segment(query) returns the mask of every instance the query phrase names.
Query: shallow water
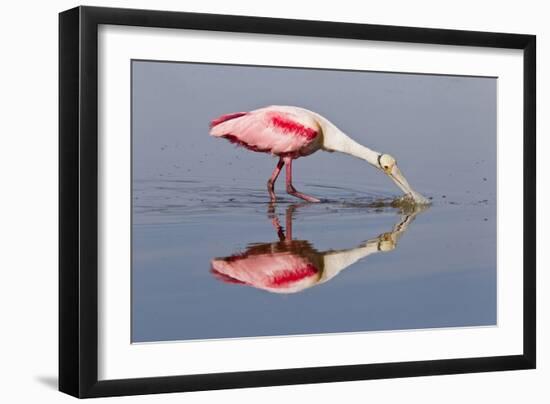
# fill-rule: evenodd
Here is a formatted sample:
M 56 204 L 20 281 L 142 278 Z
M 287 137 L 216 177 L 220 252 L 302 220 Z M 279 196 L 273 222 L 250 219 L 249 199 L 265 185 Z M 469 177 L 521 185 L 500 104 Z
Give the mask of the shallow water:
M 407 329 L 491 325 L 496 324 L 496 262 L 494 201 L 475 199 L 457 202 L 448 196 L 434 196 L 431 207 L 417 211 L 392 207 L 388 204 L 397 194 L 376 192 L 367 193 L 359 189 L 336 186 L 304 184 L 304 189 L 323 198 L 320 204 L 303 203 L 279 191 L 279 200 L 275 205 L 267 203 L 267 193 L 259 183 L 229 185 L 173 177 L 160 180 L 134 181 L 132 338 L 133 342 Z

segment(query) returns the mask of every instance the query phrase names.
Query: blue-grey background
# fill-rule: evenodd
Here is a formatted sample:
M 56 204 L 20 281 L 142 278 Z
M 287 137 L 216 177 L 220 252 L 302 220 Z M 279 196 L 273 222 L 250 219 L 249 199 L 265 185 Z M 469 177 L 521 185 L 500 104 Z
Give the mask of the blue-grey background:
M 497 316 L 496 297 L 496 78 L 381 73 L 139 61 L 132 61 L 133 226 L 132 271 L 132 342 L 463 326 L 495 325 Z M 277 237 L 268 214 L 268 198 L 265 183 L 276 163 L 274 157 L 237 148 L 225 141 L 208 136 L 208 121 L 224 113 L 252 110 L 270 104 L 302 106 L 322 114 L 355 139 L 373 149 L 394 155 L 409 182 L 420 192 L 433 198 L 433 206 L 418 215 L 393 252 L 374 254 L 344 270 L 329 282 L 292 295 L 278 295 L 247 286 L 222 283 L 209 272 L 211 259 L 244 251 L 250 243 L 276 241 Z M 400 195 L 388 178 L 362 161 L 341 154 L 319 152 L 294 163 L 294 182 L 297 189 L 324 199 L 324 203 L 296 207 L 293 224 L 294 239 L 309 240 L 319 251 L 352 247 L 391 229 L 401 218 L 397 209 L 368 207 L 373 199 Z M 280 200 L 275 209 L 284 223 L 285 209 L 296 200 L 284 194 L 284 178 L 280 178 L 277 190 Z

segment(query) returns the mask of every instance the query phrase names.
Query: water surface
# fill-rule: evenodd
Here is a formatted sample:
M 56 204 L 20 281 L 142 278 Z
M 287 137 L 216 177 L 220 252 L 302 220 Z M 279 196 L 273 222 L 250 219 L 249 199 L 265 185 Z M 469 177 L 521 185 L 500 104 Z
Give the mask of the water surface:
M 204 184 L 200 182 L 168 179 L 162 181 L 136 182 L 133 242 L 133 342 L 299 334 L 489 325 L 496 323 L 496 291 L 494 206 L 489 201 L 457 202 L 440 198 L 427 210 L 416 212 L 376 204 L 380 197 L 351 189 L 323 187 L 323 195 L 335 197 L 319 204 L 307 204 L 285 197 L 275 205 L 267 203 L 267 194 L 260 188 Z M 343 262 L 336 269 L 315 267 L 308 272 L 304 262 L 317 262 L 328 255 L 339 255 Z

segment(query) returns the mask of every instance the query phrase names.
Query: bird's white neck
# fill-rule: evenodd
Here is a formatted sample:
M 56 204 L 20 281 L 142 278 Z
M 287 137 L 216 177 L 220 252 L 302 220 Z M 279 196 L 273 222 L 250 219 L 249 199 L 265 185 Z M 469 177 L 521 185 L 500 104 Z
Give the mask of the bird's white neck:
M 345 250 L 333 251 L 324 254 L 323 259 L 323 272 L 320 281 L 324 282 L 332 278 L 346 268 L 369 255 L 380 251 L 378 247 L 378 239 L 370 240 L 358 247 Z
M 358 158 L 365 160 L 369 163 L 379 169 L 378 159 L 381 153 L 380 153 L 360 144 L 347 135 L 325 118 L 315 113 L 318 122 L 323 132 L 323 143 L 322 148 L 327 151 L 332 152 L 336 151 L 351 155 Z
M 395 249 L 398 241 L 407 230 L 410 225 L 414 220 L 417 214 L 423 211 L 426 207 L 416 207 L 413 213 L 402 216 L 400 221 L 394 226 L 391 232 L 384 233 L 375 238 L 368 240 L 357 247 L 343 250 L 329 251 L 323 254 L 324 264 L 323 274 L 320 282 L 324 282 L 330 279 L 346 268 L 358 261 L 374 253 L 381 252 L 388 252 Z

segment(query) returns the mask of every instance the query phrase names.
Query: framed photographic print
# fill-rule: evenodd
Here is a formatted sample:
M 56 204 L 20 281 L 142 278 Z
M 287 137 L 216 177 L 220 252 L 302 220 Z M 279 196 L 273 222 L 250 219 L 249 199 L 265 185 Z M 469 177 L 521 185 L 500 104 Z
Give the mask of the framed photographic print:
M 80 7 L 60 13 L 60 260 L 59 389 L 78 398 L 522 369 L 535 368 L 535 36 L 527 35 L 157 11 Z

